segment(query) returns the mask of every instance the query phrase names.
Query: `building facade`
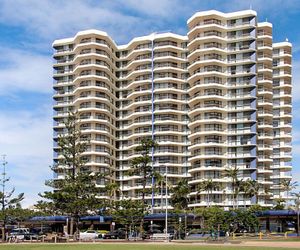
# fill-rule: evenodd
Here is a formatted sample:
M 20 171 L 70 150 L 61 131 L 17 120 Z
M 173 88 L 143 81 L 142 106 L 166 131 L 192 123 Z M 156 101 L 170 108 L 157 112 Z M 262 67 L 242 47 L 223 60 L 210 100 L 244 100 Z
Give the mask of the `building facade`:
M 267 22 L 259 23 L 255 11 L 247 10 L 231 13 L 223 13 L 216 11 L 197 12 L 187 21 L 188 31 L 186 36 L 169 33 L 157 33 L 146 36 L 135 38 L 126 45 L 118 45 L 104 32 L 96 30 L 81 31 L 73 38 L 57 40 L 53 42 L 54 54 L 54 142 L 64 130 L 62 121 L 67 116 L 69 111 L 76 111 L 80 118 L 78 125 L 85 137 L 89 139 L 90 145 L 83 156 L 87 162 L 86 170 L 111 174 L 100 180 L 97 184 L 104 187 L 107 182 L 119 182 L 121 191 L 115 199 L 140 199 L 142 186 L 141 176 L 130 176 L 126 174 L 134 157 L 138 156 L 134 150 L 143 138 L 153 138 L 159 145 L 151 154 L 154 169 L 162 174 L 167 171 L 169 185 L 175 185 L 183 178 L 187 178 L 191 187 L 190 200 L 190 207 L 207 206 L 207 192 L 198 190 L 199 183 L 209 179 L 220 184 L 211 194 L 211 204 L 228 208 L 233 206 L 232 195 L 233 191 L 230 178 L 224 176 L 225 170 L 234 167 L 239 168 L 239 179 L 253 179 L 260 183 L 260 191 L 252 200 L 241 194 L 238 201 L 239 205 L 248 206 L 255 203 L 268 207 L 273 205 L 275 198 L 288 198 L 282 187 L 282 181 L 291 179 L 291 97 L 291 46 L 290 42 L 273 43 L 272 34 L 272 24 Z M 146 196 L 147 202 L 157 211 L 165 208 L 165 193 L 160 182 L 151 180 L 146 184 L 150 191 Z M 63 171 L 56 173 L 57 178 L 63 177 Z M 54 162 L 59 156 L 55 153 Z M 55 143 L 54 152 L 58 150 Z M 105 197 L 105 193 L 99 195 Z

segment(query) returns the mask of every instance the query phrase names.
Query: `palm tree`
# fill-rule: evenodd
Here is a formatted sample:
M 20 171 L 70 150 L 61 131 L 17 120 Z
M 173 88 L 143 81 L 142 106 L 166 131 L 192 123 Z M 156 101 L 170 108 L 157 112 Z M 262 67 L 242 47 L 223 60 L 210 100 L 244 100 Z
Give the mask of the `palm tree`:
M 189 195 L 191 191 L 190 185 L 188 184 L 188 180 L 185 178 L 184 178 L 180 180 L 174 188 L 172 188 L 171 203 L 175 209 L 183 210 L 185 215 L 185 232 L 186 234 L 187 226 L 187 215 L 188 205 L 190 201 L 190 199 Z
M 284 208 L 284 204 L 282 204 L 286 201 L 282 198 L 276 198 L 275 200 L 274 198 L 275 204 L 273 208 L 275 210 L 283 210 Z
M 210 206 L 210 195 L 212 194 L 213 190 L 217 189 L 220 186 L 219 183 L 213 182 L 213 180 L 211 179 L 206 179 L 208 180 L 203 180 L 200 185 L 199 188 L 198 194 L 202 191 L 206 191 L 207 193 L 207 202 L 209 208 Z
M 233 208 L 235 208 L 235 204 L 237 204 L 238 205 L 236 201 L 239 191 L 238 189 L 239 184 L 240 184 L 238 180 L 239 169 L 235 164 L 234 167 L 225 169 L 225 177 L 227 177 L 231 179 L 232 196 L 232 200 Z
M 115 200 L 116 196 L 116 192 L 120 192 L 121 191 L 120 188 L 119 184 L 115 182 L 111 182 L 107 184 L 106 183 L 105 190 L 106 190 L 109 197 L 109 202 L 111 206 L 112 201 Z
M 247 180 L 243 182 L 242 186 L 242 190 L 240 190 L 244 192 L 244 199 L 245 201 L 247 197 L 248 198 L 250 199 L 255 196 L 256 198 L 256 205 L 258 202 L 258 198 L 259 190 L 261 186 L 256 180 Z
M 296 188 L 298 185 L 299 184 L 295 181 L 289 180 L 284 179 L 281 183 L 281 185 L 283 189 L 286 193 L 286 207 L 288 206 L 289 192 Z
M 190 198 L 189 195 L 191 191 L 190 186 L 188 183 L 188 179 L 184 178 L 180 180 L 174 188 L 172 188 L 171 202 L 174 207 L 175 208 L 181 210 L 186 210 L 188 207 L 189 202 Z
M 160 191 L 161 203 L 160 201 L 161 207 L 161 211 L 163 211 L 163 188 L 166 183 L 165 177 L 158 172 L 156 172 L 154 173 L 155 183 L 155 187 L 156 191 Z

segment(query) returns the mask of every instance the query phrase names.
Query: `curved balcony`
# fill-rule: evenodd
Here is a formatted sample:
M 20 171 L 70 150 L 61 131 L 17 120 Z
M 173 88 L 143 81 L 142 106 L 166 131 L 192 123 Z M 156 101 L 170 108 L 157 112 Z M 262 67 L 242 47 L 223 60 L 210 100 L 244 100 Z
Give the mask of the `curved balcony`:
M 195 45 L 195 47 L 190 49 L 190 52 L 187 57 L 190 63 L 191 62 L 192 62 L 197 58 L 202 55 L 204 55 L 208 53 L 214 53 L 219 54 L 223 56 L 226 56 L 227 54 L 227 46 L 226 48 L 224 43 L 224 45 L 212 42 L 210 45 L 206 45 L 202 44 L 198 45 Z
M 211 92 L 209 93 L 200 93 L 193 96 L 191 98 L 188 102 L 189 105 L 193 107 L 193 106 L 196 102 L 208 100 L 219 101 L 225 101 L 227 100 L 227 96 L 219 92 Z
M 201 31 L 205 31 L 216 30 L 221 32 L 223 31 L 224 33 L 227 29 L 227 25 L 223 22 L 219 20 L 215 19 L 210 19 L 212 20 L 199 22 L 195 25 L 193 25 L 187 33 L 188 37 L 192 37 L 196 34 L 194 33 L 198 34 Z
M 192 61 L 190 61 L 190 64 L 187 69 L 190 72 L 194 72 L 194 70 L 195 70 L 201 66 L 208 66 L 214 64 L 212 65 L 225 66 L 227 65 L 227 60 L 221 57 L 222 56 L 217 56 L 201 57 L 201 56 Z
M 196 137 L 207 135 L 217 135 L 221 136 L 226 135 L 228 134 L 227 130 L 223 129 L 204 129 L 202 130 L 192 131 L 190 135 L 188 135 L 189 139 L 192 140 L 193 140 L 195 136 Z

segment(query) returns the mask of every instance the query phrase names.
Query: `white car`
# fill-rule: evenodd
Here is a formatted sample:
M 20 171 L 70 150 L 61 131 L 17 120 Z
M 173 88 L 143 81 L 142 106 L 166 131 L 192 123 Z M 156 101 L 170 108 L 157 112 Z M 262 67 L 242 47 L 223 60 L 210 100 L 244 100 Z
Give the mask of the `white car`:
M 10 237 L 20 240 L 30 239 L 31 234 L 30 233 L 29 228 L 16 228 L 11 231 Z
M 86 240 L 97 239 L 99 235 L 97 231 L 93 230 L 88 230 L 84 232 L 80 232 L 79 239 L 82 240 Z

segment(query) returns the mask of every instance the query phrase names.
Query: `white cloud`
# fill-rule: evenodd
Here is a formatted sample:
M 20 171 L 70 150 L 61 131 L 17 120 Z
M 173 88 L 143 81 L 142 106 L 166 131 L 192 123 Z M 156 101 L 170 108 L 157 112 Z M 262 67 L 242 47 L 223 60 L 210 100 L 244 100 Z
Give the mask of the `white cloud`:
M 3 0 L 0 5 L 0 22 L 4 23 L 8 23 L 13 26 L 19 26 L 23 27 L 31 34 L 38 38 L 40 37 L 52 40 L 58 37 L 73 35 L 79 30 L 93 28 L 104 29 L 112 31 L 112 35 L 119 35 L 119 39 L 125 36 L 128 40 L 133 31 L 142 26 L 148 26 L 142 19 L 129 15 L 123 14 L 122 12 L 115 9 L 108 9 L 107 7 L 111 5 L 108 1 L 100 2 L 83 1 L 76 0 L 70 1 L 46 0 L 41 1 L 31 0 L 24 1 L 20 0 L 13 1 L 7 0 Z
M 127 0 L 126 3 L 126 7 L 137 12 L 145 14 L 149 16 L 155 16 L 164 17 L 168 17 L 176 15 L 177 12 L 179 12 L 182 6 L 182 2 L 177 0 L 151 0 L 153 1 L 145 0 Z M 119 1 L 118 5 L 119 4 L 123 1 Z
M 21 90 L 37 92 L 44 93 L 52 93 L 52 86 L 51 88 L 52 81 L 52 65 L 51 56 L 47 54 L 47 56 L 26 51 L 15 49 L 4 48 L 0 48 L 0 52 L 1 56 L 0 61 L 0 95 L 6 95 L 15 91 Z
M 291 12 L 295 11 L 300 8 L 298 0 L 263 0 L 265 1 L 259 0 L 250 0 L 246 1 L 236 0 L 232 0 L 230 1 L 224 1 L 224 6 L 227 11 L 237 10 L 248 9 L 252 8 L 252 9 L 257 11 L 261 13 L 266 13 L 269 17 L 284 16 L 286 12 L 283 10 L 289 10 L 287 11 Z
M 92 28 L 101 29 L 106 31 L 119 42 L 126 43 L 134 36 L 148 34 L 154 31 L 175 29 L 174 32 L 178 32 L 179 27 L 184 26 L 187 19 L 197 11 L 206 10 L 212 8 L 225 11 L 231 11 L 244 9 L 248 9 L 251 3 L 253 8 L 270 17 L 279 15 L 283 17 L 286 16 L 286 11 L 292 12 L 300 8 L 296 0 L 281 0 L 263 1 L 259 0 L 247 1 L 236 0 L 228 1 L 221 0 L 211 1 L 204 1 L 191 0 L 187 2 L 178 0 L 130 0 L 124 1 L 118 0 L 112 1 L 108 0 L 96 1 L 92 1 L 74 0 L 70 1 L 48 0 L 39 1 L 37 0 L 2 0 L 0 3 L 0 22 L 6 25 L 22 27 L 33 36 L 29 39 L 34 42 L 40 38 L 47 39 L 48 42 L 58 38 L 69 36 L 73 36 L 77 31 Z M 182 24 L 178 25 L 179 20 Z
M 7 168 L 8 175 L 12 178 L 9 184 L 16 187 L 16 193 L 21 192 L 25 192 L 25 198 L 24 205 L 26 206 L 31 204 L 38 199 L 37 194 L 45 190 L 44 181 L 51 177 L 52 173 L 48 167 L 52 161 L 52 130 L 51 107 L 40 107 L 42 108 L 28 112 L 22 112 L 18 111 L 12 112 L 0 112 L 0 150 L 1 154 L 6 154 L 8 163 Z

